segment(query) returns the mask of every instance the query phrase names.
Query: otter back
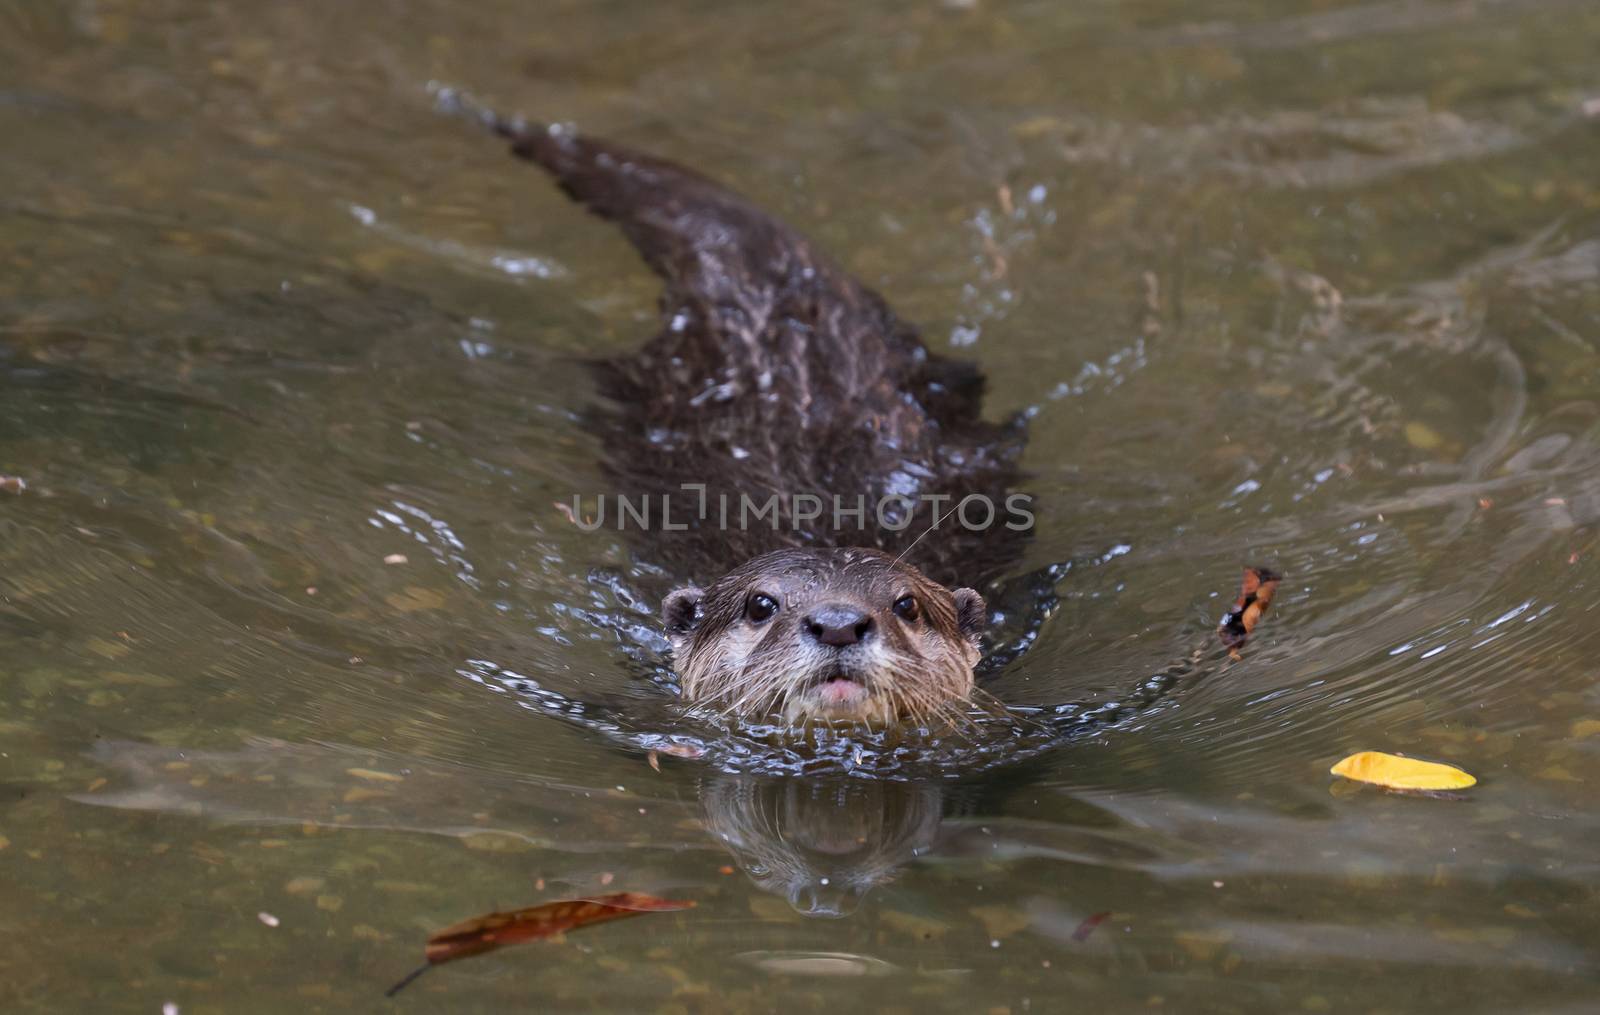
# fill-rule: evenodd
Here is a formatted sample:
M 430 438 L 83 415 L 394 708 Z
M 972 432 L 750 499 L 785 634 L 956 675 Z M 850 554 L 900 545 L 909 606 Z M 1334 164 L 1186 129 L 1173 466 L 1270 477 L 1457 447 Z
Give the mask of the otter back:
M 877 294 L 843 271 L 801 235 L 716 183 L 672 163 L 560 129 L 499 124 L 514 153 L 547 169 L 571 198 L 619 226 L 663 283 L 661 331 L 635 353 L 596 364 L 610 406 L 594 415 L 617 493 L 649 498 L 652 514 L 645 555 L 681 577 L 717 575 L 758 554 L 784 546 L 868 546 L 899 554 L 963 496 L 980 495 L 994 508 L 992 518 L 975 502 L 965 527 L 952 514 L 906 557 L 937 582 L 975 584 L 995 576 L 1017 557 L 1023 533 L 1006 525 L 1006 503 L 1022 442 L 1021 425 L 988 423 L 980 417 L 983 377 L 974 366 L 933 354 Z M 686 524 L 687 531 L 668 531 L 660 515 L 661 495 L 671 496 L 671 525 Z

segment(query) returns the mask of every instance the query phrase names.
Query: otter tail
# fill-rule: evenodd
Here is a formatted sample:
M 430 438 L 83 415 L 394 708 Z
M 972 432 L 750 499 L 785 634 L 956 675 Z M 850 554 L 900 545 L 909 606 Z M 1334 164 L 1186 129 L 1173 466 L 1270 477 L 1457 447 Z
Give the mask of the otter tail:
M 511 141 L 511 153 L 548 171 L 567 195 L 597 216 L 616 223 L 654 272 L 668 284 L 670 298 L 697 298 L 713 302 L 783 282 L 821 261 L 805 238 L 728 189 L 687 168 L 611 142 L 585 136 L 566 126 L 544 124 L 498 114 L 457 89 L 432 87 L 440 111 L 471 120 Z

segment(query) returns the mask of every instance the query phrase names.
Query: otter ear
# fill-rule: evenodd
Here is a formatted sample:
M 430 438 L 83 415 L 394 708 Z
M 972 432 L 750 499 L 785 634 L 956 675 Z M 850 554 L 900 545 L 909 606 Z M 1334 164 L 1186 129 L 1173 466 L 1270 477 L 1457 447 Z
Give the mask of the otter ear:
M 662 624 L 675 650 L 681 649 L 687 642 L 701 618 L 701 606 L 704 596 L 703 590 L 693 586 L 687 586 L 673 591 L 664 598 L 662 609 Z
M 986 604 L 981 594 L 970 588 L 958 588 L 953 591 L 959 631 L 976 645 L 988 625 Z

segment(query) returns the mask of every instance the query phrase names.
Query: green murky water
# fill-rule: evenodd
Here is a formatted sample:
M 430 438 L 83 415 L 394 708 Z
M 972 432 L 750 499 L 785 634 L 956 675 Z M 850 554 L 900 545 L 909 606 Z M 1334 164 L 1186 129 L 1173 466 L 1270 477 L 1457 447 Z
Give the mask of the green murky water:
M 903 3 L 236 3 L 0 0 L 0 475 L 0 546 L 0 1008 L 44 1012 L 500 1011 L 1587 1011 L 1600 993 L 1600 195 L 1596 6 L 1562 2 Z M 626 543 L 573 530 L 552 504 L 600 486 L 596 444 L 574 421 L 595 396 L 579 356 L 632 347 L 653 328 L 655 284 L 620 239 L 483 136 L 431 110 L 430 80 L 468 89 L 501 108 L 571 121 L 715 173 L 806 230 L 926 329 L 989 372 L 993 413 L 1036 409 L 1026 463 L 1040 518 L 1023 570 L 1066 564 L 1038 644 L 988 686 L 1009 702 L 1106 701 L 1207 639 L 1247 560 L 1287 571 L 1272 618 L 1239 664 L 1211 666 L 1123 724 L 1024 761 L 933 784 L 758 780 L 639 750 L 542 712 L 519 681 L 659 711 L 647 670 L 659 648 Z M 623 889 L 698 900 L 695 911 L 645 917 L 444 967 L 384 1003 L 430 930 L 491 909 Z M 1483 779 L 1464 801 L 1406 798 L 1330 784 L 1328 765 L 1360 748 L 1401 751 L 1461 764 Z

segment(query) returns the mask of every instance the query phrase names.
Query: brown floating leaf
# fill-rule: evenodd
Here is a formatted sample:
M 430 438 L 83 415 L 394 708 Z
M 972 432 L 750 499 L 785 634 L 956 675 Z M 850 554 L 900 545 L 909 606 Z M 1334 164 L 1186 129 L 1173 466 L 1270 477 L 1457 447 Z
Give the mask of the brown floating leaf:
M 643 894 L 624 892 L 588 899 L 566 900 L 515 911 L 489 914 L 458 923 L 429 935 L 424 955 L 430 963 L 437 964 L 493 950 L 502 946 L 548 937 L 581 927 L 646 912 L 675 911 L 692 908 L 696 903 L 685 900 L 666 900 Z
M 624 892 L 587 899 L 565 900 L 514 911 L 490 913 L 452 925 L 430 935 L 425 946 L 426 963 L 388 990 L 385 996 L 392 996 L 432 966 L 488 952 L 509 945 L 546 938 L 586 926 L 647 912 L 678 911 L 694 907 L 697 903 L 686 900 L 669 900 L 638 893 Z
M 1241 593 L 1233 607 L 1224 617 L 1219 627 L 1219 637 L 1237 658 L 1238 649 L 1242 647 L 1268 608 L 1282 576 L 1266 568 L 1245 567 L 1243 574 Z

